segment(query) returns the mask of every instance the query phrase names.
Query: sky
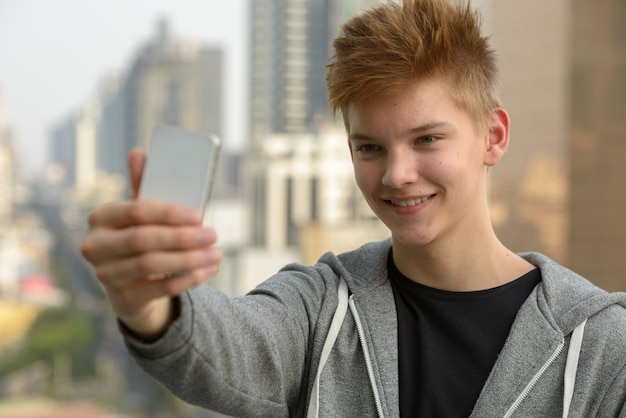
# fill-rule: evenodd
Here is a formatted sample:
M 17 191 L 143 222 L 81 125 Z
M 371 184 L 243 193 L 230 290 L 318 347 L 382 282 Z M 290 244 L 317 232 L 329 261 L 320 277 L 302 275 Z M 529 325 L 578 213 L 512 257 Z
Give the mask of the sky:
M 117 0 L 97 1 L 75 0 L 0 0 L 0 107 L 4 113 L 4 122 L 11 131 L 22 169 L 30 173 L 41 171 L 48 157 L 50 129 L 84 104 L 97 93 L 97 86 L 105 76 L 125 70 L 141 45 L 151 39 L 161 18 L 167 18 L 174 37 L 204 44 L 221 45 L 225 48 L 227 67 L 227 115 L 225 136 L 234 148 L 240 145 L 244 134 L 245 78 L 247 28 L 246 21 L 245 0 Z

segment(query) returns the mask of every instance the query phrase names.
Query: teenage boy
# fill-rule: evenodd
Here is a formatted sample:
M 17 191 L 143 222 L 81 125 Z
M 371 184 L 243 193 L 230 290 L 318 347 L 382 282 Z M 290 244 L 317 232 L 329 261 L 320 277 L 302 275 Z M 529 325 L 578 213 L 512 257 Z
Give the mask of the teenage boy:
M 347 21 L 334 43 L 335 53 L 328 66 L 327 81 L 331 107 L 343 115 L 357 183 L 370 207 L 392 232 L 389 241 L 370 243 L 348 254 L 325 254 L 315 266 L 289 265 L 244 297 L 231 299 L 208 286 L 197 286 L 215 273 L 221 260 L 213 229 L 200 227 L 200 215 L 181 207 L 134 200 L 100 207 L 89 216 L 91 231 L 83 244 L 83 254 L 94 266 L 120 324 L 129 351 L 146 371 L 186 401 L 235 416 L 424 417 L 566 416 L 626 417 L 626 294 L 609 294 L 539 253 L 515 255 L 494 234 L 489 217 L 486 188 L 487 169 L 500 161 L 509 143 L 509 115 L 498 103 L 495 58 L 469 5 L 455 5 L 445 0 L 406 0 L 401 4 L 389 2 Z M 130 157 L 131 180 L 136 193 L 146 154 L 135 150 Z M 163 274 L 178 271 L 189 272 L 182 277 Z

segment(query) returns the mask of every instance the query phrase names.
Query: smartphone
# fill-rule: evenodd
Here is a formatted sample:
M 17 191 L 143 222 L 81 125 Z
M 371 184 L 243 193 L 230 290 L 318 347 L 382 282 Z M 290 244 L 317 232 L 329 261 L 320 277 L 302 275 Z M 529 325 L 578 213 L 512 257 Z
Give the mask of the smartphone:
M 203 215 L 203 224 L 207 223 L 207 209 L 221 144 L 220 140 L 215 134 L 205 135 L 185 130 L 179 127 L 167 125 L 158 125 L 154 130 L 149 147 L 147 159 L 142 176 L 138 198 L 146 200 L 154 200 L 184 206 L 198 210 Z

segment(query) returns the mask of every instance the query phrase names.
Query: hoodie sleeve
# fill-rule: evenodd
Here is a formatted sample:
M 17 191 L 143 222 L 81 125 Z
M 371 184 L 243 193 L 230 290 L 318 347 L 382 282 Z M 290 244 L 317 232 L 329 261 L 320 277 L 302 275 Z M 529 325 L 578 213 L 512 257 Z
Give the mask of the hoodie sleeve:
M 329 323 L 337 303 L 336 280 L 330 275 L 322 275 L 317 269 L 301 266 L 294 266 L 276 275 L 244 297 L 231 299 L 206 284 L 182 294 L 180 316 L 161 339 L 154 343 L 146 344 L 125 333 L 125 341 L 129 351 L 141 367 L 179 397 L 190 403 L 234 416 L 288 416 L 306 402 L 307 391 L 302 388 L 309 380 L 308 372 L 314 340 L 324 340 L 315 334 L 318 322 Z M 335 292 L 326 292 L 334 286 Z

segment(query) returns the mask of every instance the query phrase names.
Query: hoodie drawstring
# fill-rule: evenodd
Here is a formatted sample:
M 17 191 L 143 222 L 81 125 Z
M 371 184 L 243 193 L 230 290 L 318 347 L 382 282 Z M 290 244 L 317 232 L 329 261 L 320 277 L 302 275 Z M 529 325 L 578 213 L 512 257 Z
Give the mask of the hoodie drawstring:
M 584 332 L 584 330 L 587 320 L 586 319 L 576 327 L 573 332 L 570 341 L 567 358 L 564 377 L 564 387 L 563 410 L 563 418 L 567 418 L 573 397 L 577 370 Z
M 327 337 L 323 346 L 319 365 L 317 370 L 309 403 L 307 414 L 307 418 L 317 418 L 319 413 L 319 388 L 321 372 L 327 360 L 338 335 L 348 309 L 348 291 L 347 286 L 343 278 L 340 278 L 338 289 L 338 304 L 332 320 L 330 328 Z

